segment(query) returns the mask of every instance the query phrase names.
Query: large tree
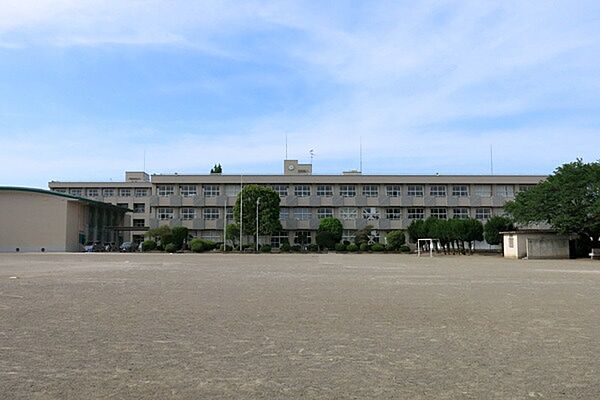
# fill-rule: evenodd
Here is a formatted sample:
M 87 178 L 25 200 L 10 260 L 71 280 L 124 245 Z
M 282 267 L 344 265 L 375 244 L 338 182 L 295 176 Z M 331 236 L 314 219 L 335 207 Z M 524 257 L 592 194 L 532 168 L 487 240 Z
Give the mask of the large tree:
M 270 235 L 283 230 L 279 218 L 279 209 L 280 197 L 272 188 L 258 185 L 249 185 L 244 187 L 238 195 L 234 209 L 234 216 L 236 224 L 240 224 L 240 206 L 243 205 L 242 222 L 243 234 L 256 236 L 256 207 L 257 199 L 261 199 L 258 210 L 259 218 L 259 235 Z
M 485 223 L 484 229 L 484 235 L 486 242 L 492 245 L 501 245 L 501 248 L 503 248 L 503 238 L 500 232 L 514 230 L 514 226 L 513 222 L 510 218 L 503 216 L 494 216 Z
M 547 223 L 561 233 L 567 234 L 574 233 L 578 234 L 583 241 L 589 242 L 590 238 L 597 240 L 600 233 L 600 162 L 584 163 L 580 158 L 574 162 L 565 164 L 557 168 L 554 173 L 545 180 L 528 190 L 520 193 L 516 196 L 515 200 L 506 204 L 505 208 L 512 216 L 517 223 L 527 224 L 532 223 Z

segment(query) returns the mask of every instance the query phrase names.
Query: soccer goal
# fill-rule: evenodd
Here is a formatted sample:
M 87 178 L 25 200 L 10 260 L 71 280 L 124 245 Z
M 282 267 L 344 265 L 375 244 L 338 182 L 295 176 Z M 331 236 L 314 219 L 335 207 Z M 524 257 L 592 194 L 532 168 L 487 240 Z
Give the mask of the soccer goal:
M 435 244 L 437 247 L 438 240 L 436 239 L 426 238 L 424 239 L 418 239 L 417 242 L 417 247 L 418 257 L 422 256 L 421 255 L 421 243 L 423 242 L 428 244 L 429 252 L 429 256 L 433 258 L 433 249 Z

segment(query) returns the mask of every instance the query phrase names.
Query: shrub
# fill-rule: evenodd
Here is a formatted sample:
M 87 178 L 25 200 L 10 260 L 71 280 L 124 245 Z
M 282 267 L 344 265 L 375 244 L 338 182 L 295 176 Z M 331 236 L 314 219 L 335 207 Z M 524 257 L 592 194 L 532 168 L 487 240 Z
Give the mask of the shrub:
M 317 244 L 323 247 L 332 248 L 334 247 L 335 243 L 337 243 L 341 240 L 343 231 L 343 225 L 341 221 L 336 218 L 332 217 L 328 217 L 320 220 L 320 222 L 317 233 L 317 238 L 319 233 L 324 232 L 330 233 L 328 237 L 332 242 L 331 246 L 326 246 L 319 244 L 317 239 Z
M 260 251 L 263 253 L 270 253 L 272 249 L 270 245 L 266 244 L 260 247 Z
M 201 239 L 192 239 L 188 244 L 192 252 L 199 253 L 205 251 L 204 241 Z
M 369 251 L 369 245 L 366 243 L 361 243 L 359 248 L 361 252 L 364 252 Z
M 319 231 L 316 235 L 316 241 L 317 245 L 323 249 L 333 249 L 335 246 L 337 242 L 335 235 L 331 232 L 324 230 L 323 231 Z
M 356 244 L 352 243 L 347 246 L 347 250 L 350 252 L 356 252 L 360 249 L 359 248 Z
M 319 246 L 316 244 L 310 244 L 307 246 L 307 250 L 311 252 L 318 252 L 319 250 Z
M 400 245 L 399 251 L 403 252 L 404 253 L 410 253 L 411 251 L 410 247 L 407 245 L 402 245 L 401 247 Z
M 401 246 L 405 244 L 405 236 L 404 231 L 397 230 L 395 231 L 389 232 L 386 237 L 387 244 L 387 248 L 392 251 L 397 251 L 399 250 Z
M 291 251 L 291 247 L 289 243 L 286 242 L 286 243 L 281 244 L 280 249 L 281 252 L 289 252 Z
M 142 251 L 146 252 L 147 251 L 151 251 L 157 248 L 156 243 L 154 240 L 145 240 L 142 245 Z
M 172 242 L 176 247 L 177 249 L 181 249 L 186 241 L 188 237 L 188 228 L 183 226 L 177 226 L 172 228 L 171 232 L 172 238 Z
M 346 251 L 346 245 L 345 245 L 342 243 L 337 243 L 335 246 L 335 250 L 341 252 Z
M 302 248 L 301 246 L 296 244 L 296 245 L 291 246 L 291 251 L 295 252 L 299 252 L 303 249 Z
M 375 252 L 381 252 L 385 250 L 385 248 L 382 244 L 378 243 L 376 243 L 372 245 L 371 249 Z
M 364 228 L 357 230 L 355 234 L 354 243 L 358 245 L 365 244 L 367 244 L 369 240 L 369 236 L 373 230 L 374 229 L 372 225 L 366 225 Z
M 233 249 L 233 247 L 229 245 L 227 245 L 221 244 L 220 249 L 222 251 L 232 251 Z
M 178 250 L 176 245 L 174 243 L 170 243 L 165 246 L 165 252 L 170 253 L 174 253 Z

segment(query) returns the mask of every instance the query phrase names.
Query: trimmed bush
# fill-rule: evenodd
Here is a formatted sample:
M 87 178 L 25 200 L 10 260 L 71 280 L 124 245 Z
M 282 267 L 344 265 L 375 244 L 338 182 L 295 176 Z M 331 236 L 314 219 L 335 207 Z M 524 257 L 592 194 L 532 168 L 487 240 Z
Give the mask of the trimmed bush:
M 397 230 L 395 231 L 389 232 L 386 237 L 387 245 L 387 249 L 393 251 L 399 251 L 401 246 L 405 244 L 406 241 L 404 231 Z
M 319 247 L 323 249 L 334 249 L 337 242 L 335 235 L 331 232 L 325 230 L 323 231 L 319 231 L 316 235 L 316 242 Z
M 384 246 L 383 245 L 379 243 L 376 243 L 372 245 L 371 250 L 375 252 L 381 252 L 385 250 Z
M 145 251 L 150 251 L 155 250 L 157 246 L 155 241 L 153 240 L 145 240 L 142 245 L 142 251 L 147 252 Z
M 260 252 L 265 253 L 270 253 L 272 249 L 270 245 L 266 244 L 260 247 Z
M 352 243 L 347 246 L 347 250 L 350 252 L 356 252 L 360 249 L 359 248 L 356 244 Z
M 291 247 L 289 243 L 286 242 L 286 243 L 281 244 L 280 249 L 281 252 L 289 252 L 291 251 Z
M 174 243 L 170 243 L 165 246 L 165 252 L 170 253 L 174 253 L 178 250 L 176 245 Z
M 233 247 L 229 245 L 227 245 L 221 244 L 220 249 L 222 251 L 226 251 L 228 252 L 233 250 Z
M 346 245 L 345 245 L 342 243 L 337 243 L 335 246 L 335 250 L 341 252 L 346 251 Z
M 192 252 L 197 253 L 203 252 L 205 249 L 203 240 L 199 239 L 192 239 L 188 244 Z
M 307 246 L 307 250 L 311 252 L 318 252 L 319 250 L 319 246 L 315 244 L 310 244 Z
M 400 246 L 399 250 L 404 253 L 410 253 L 411 251 L 410 247 L 407 245 L 404 245 Z
M 359 248 L 361 252 L 365 252 L 370 250 L 368 249 L 370 249 L 368 244 L 366 243 L 361 243 Z
M 302 249 L 303 248 L 299 245 L 295 245 L 291 246 L 291 251 L 296 252 L 300 252 Z

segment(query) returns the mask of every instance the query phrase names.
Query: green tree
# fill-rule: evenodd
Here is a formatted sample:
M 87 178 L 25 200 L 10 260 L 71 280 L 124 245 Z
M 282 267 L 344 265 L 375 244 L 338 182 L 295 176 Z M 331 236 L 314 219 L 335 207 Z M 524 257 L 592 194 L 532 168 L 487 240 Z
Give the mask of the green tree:
M 317 246 L 321 249 L 334 249 L 337 242 L 335 235 L 331 232 L 326 230 L 322 230 L 317 232 L 316 237 L 316 242 Z
M 545 180 L 526 191 L 518 193 L 515 200 L 506 204 L 505 208 L 512 216 L 517 223 L 525 224 L 534 223 L 547 223 L 559 232 L 565 234 L 576 233 L 589 247 L 591 238 L 597 239 L 600 234 L 600 162 L 584 163 L 580 158 L 574 162 L 565 164 L 559 167 Z
M 487 243 L 491 245 L 501 245 L 501 248 L 503 248 L 503 240 L 502 235 L 499 233 L 505 231 L 510 231 L 515 229 L 514 225 L 511 219 L 507 217 L 503 216 L 493 216 L 488 220 L 484 226 L 484 237 Z
M 320 223 L 318 228 L 317 233 L 322 232 L 329 232 L 333 241 L 334 239 L 334 244 L 340 242 L 342 238 L 343 232 L 343 227 L 342 223 L 339 219 L 332 217 L 328 217 L 320 220 Z
M 464 229 L 466 234 L 465 237 L 466 241 L 468 244 L 469 254 L 473 253 L 472 252 L 474 241 L 483 241 L 484 237 L 483 234 L 484 230 L 484 226 L 479 220 L 470 218 L 471 219 L 461 220 L 464 225 Z
M 403 246 L 404 245 L 406 240 L 404 231 L 400 230 L 395 230 L 397 231 L 392 231 L 388 233 L 386 237 L 387 247 L 391 250 L 395 251 L 399 251 L 402 245 Z
M 373 226 L 371 225 L 366 225 L 365 227 L 356 231 L 355 236 L 354 242 L 359 246 L 362 244 L 368 244 L 369 240 L 369 234 L 370 236 L 372 229 L 373 231 Z
M 157 228 L 151 229 L 146 232 L 145 236 L 152 239 L 156 242 L 160 243 L 160 245 L 164 246 L 169 243 L 173 242 L 173 237 L 171 227 L 164 225 Z
M 211 174 L 216 173 L 222 173 L 222 167 L 220 163 L 214 165 L 210 172 Z
M 407 232 L 409 237 L 409 240 L 413 243 L 417 243 L 418 239 L 425 238 L 424 232 L 423 230 L 424 224 L 424 220 L 422 219 L 415 219 L 417 220 L 413 220 L 407 228 Z
M 226 232 L 227 240 L 231 242 L 233 247 L 235 248 L 238 246 L 240 233 L 239 229 L 239 225 L 234 223 L 235 224 L 228 224 L 226 227 Z
M 188 235 L 188 228 L 183 226 L 177 226 L 173 228 L 172 228 L 171 232 L 172 236 L 172 242 L 175 246 L 177 250 L 181 249 L 183 247 L 184 243 L 187 243 Z
M 269 235 L 282 230 L 281 223 L 279 219 L 279 209 L 280 197 L 272 188 L 258 185 L 248 185 L 239 193 L 234 208 L 234 216 L 236 224 L 240 224 L 240 206 L 243 205 L 242 228 L 244 234 L 249 235 L 256 236 L 256 200 L 260 198 L 259 211 L 259 235 Z

